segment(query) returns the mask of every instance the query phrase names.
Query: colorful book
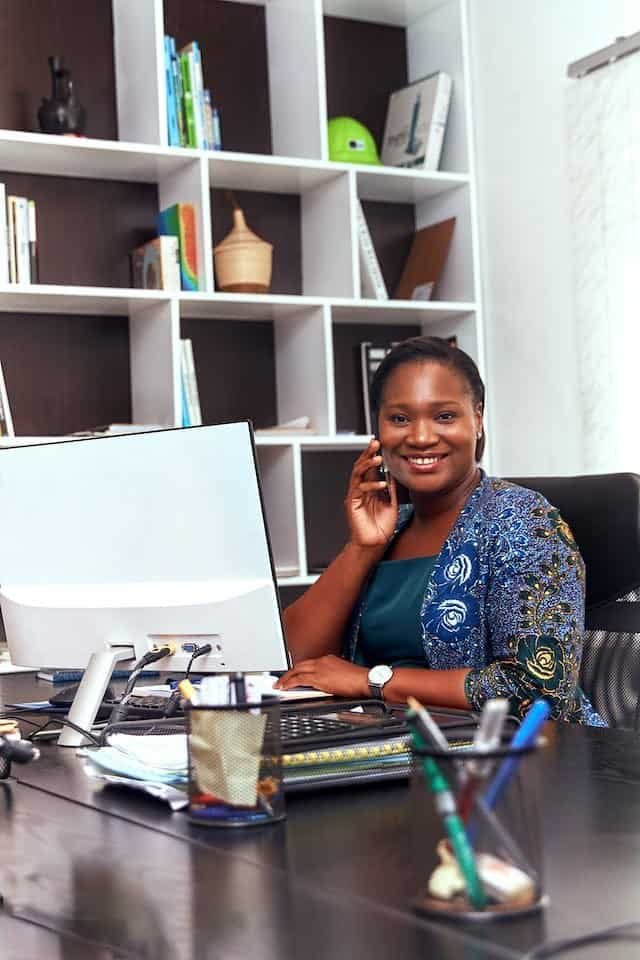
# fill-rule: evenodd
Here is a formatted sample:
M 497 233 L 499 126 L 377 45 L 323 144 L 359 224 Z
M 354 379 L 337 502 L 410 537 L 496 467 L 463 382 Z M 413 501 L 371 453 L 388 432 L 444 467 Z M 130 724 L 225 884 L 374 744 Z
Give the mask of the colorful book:
M 373 243 L 359 198 L 356 202 L 356 217 L 358 233 L 361 287 L 361 295 L 365 298 L 388 300 L 388 294 Z
M 153 239 L 135 250 L 131 253 L 132 279 L 134 288 L 180 291 L 181 285 L 179 241 L 177 236 L 165 235 Z
M 198 290 L 198 274 L 195 211 L 193 204 L 185 203 L 178 203 L 159 213 L 158 220 L 158 231 L 161 236 L 168 235 L 178 237 L 179 246 L 181 289 L 186 290 Z
M 450 75 L 442 71 L 438 71 L 392 93 L 389 99 L 381 156 L 382 163 L 390 166 L 413 167 L 428 170 L 438 170 L 452 93 L 452 80 Z

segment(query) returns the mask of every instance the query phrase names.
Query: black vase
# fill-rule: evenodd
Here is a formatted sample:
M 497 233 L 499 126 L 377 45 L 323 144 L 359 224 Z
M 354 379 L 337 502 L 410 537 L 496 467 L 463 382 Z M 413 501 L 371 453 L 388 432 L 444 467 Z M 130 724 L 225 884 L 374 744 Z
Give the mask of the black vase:
M 63 57 L 50 56 L 48 60 L 51 72 L 52 90 L 51 99 L 43 98 L 38 113 L 40 129 L 45 133 L 62 135 L 67 134 L 83 135 L 86 124 L 86 109 L 79 103 L 74 94 L 70 71 L 63 66 Z

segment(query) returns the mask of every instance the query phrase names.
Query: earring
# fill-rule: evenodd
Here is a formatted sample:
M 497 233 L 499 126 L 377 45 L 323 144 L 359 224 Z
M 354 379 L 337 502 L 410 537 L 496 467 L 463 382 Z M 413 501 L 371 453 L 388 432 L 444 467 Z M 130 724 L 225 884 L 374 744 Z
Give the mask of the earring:
M 479 431 L 477 434 L 477 438 L 478 440 L 482 438 L 482 431 Z

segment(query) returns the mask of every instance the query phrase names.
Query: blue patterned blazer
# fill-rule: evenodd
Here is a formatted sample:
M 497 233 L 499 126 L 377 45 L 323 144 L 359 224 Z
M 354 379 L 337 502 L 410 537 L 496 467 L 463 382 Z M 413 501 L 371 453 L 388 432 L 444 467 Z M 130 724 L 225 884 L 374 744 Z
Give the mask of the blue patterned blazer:
M 584 622 L 584 564 L 570 530 L 557 511 L 538 493 L 483 474 L 442 548 L 424 594 L 419 623 L 427 668 L 440 669 L 470 668 L 464 690 L 474 709 L 480 709 L 486 700 L 497 696 L 510 699 L 512 713 L 521 716 L 540 695 L 550 702 L 553 718 L 606 726 L 578 685 Z M 366 598 L 366 586 L 349 624 L 345 655 L 357 661 L 359 624 Z M 395 537 L 408 524 L 414 510 L 411 505 L 401 506 Z

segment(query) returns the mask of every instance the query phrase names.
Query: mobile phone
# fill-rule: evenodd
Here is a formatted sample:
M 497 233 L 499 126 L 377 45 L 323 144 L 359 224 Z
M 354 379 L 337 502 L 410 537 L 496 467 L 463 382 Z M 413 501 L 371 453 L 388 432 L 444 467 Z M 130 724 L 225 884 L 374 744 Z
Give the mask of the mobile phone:
M 385 462 L 382 446 L 378 437 L 376 438 L 380 444 L 379 453 L 382 457 L 382 461 L 377 470 L 379 480 L 386 482 L 387 486 L 386 489 L 380 491 L 382 496 L 390 500 L 390 488 L 391 474 Z

